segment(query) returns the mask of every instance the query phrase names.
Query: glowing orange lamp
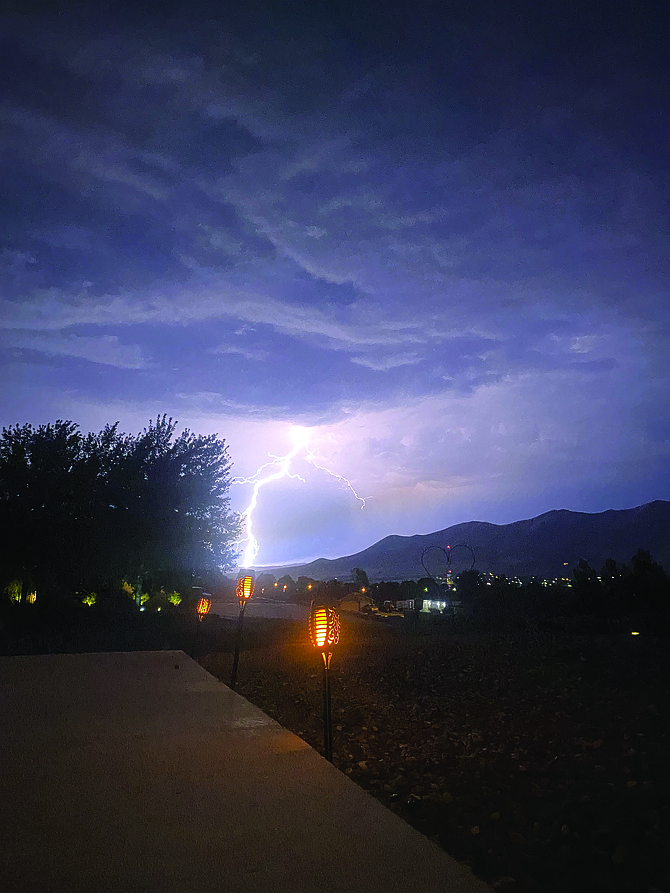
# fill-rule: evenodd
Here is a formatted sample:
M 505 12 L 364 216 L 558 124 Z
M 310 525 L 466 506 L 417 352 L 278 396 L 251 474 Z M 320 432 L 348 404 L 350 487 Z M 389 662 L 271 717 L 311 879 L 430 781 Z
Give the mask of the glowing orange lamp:
M 339 643 L 340 633 L 340 621 L 338 613 L 335 609 L 324 605 L 312 606 L 309 619 L 309 628 L 310 638 L 313 646 L 321 652 L 326 666 L 329 667 L 333 648 Z
M 242 570 L 238 575 L 236 586 L 236 593 L 240 607 L 236 634 L 234 658 L 230 685 L 231 689 L 235 689 L 237 680 L 237 675 L 242 637 L 242 631 L 244 614 L 246 606 L 253 594 L 255 586 L 255 578 L 253 572 L 246 570 Z
M 211 606 L 211 599 L 205 597 L 201 597 L 197 604 L 196 608 L 199 618 L 199 620 L 201 623 L 205 615 L 209 613 Z
M 199 623 L 203 621 L 205 615 L 209 613 L 211 606 L 211 599 L 208 597 L 210 593 L 205 593 L 198 601 L 196 604 L 196 611 Z M 195 659 L 196 647 L 200 627 L 198 624 L 195 634 L 191 650 L 191 657 Z
M 330 684 L 329 672 L 333 649 L 339 644 L 340 636 L 340 620 L 338 612 L 334 608 L 324 605 L 312 605 L 309 620 L 309 633 L 312 644 L 322 655 L 324 666 L 323 688 L 324 706 L 324 750 L 326 758 L 332 763 L 332 730 Z
M 245 574 L 240 574 L 237 579 L 236 590 L 236 594 L 241 608 L 246 604 L 253 594 L 255 586 L 254 576 L 249 573 Z

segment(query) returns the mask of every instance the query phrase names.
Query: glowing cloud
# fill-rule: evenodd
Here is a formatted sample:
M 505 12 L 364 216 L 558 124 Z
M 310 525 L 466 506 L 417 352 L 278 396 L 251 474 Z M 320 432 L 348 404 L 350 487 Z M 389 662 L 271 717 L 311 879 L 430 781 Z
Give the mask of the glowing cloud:
M 251 499 L 247 507 L 242 513 L 245 535 L 241 542 L 246 543 L 240 567 L 251 567 L 259 551 L 259 545 L 253 529 L 253 515 L 258 503 L 259 493 L 262 487 L 285 478 L 297 479 L 305 484 L 304 478 L 298 473 L 291 470 L 292 463 L 300 454 L 304 454 L 304 459 L 316 469 L 324 472 L 348 488 L 361 505 L 361 509 L 365 507 L 366 499 L 357 493 L 350 480 L 319 463 L 315 456 L 315 450 L 309 449 L 309 430 L 301 426 L 293 426 L 291 429 L 292 449 L 283 456 L 270 455 L 269 461 L 265 463 L 250 477 L 233 479 L 233 484 L 253 484 Z

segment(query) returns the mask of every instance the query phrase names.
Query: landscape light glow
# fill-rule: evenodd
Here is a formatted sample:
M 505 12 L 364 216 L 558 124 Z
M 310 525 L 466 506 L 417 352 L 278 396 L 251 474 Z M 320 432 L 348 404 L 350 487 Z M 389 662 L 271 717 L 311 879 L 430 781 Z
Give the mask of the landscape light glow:
M 242 516 L 245 535 L 240 542 L 246 544 L 241 563 L 242 567 L 252 567 L 259 550 L 259 544 L 253 528 L 253 515 L 258 503 L 259 493 L 261 488 L 284 478 L 296 479 L 305 484 L 304 478 L 298 473 L 291 470 L 292 461 L 302 454 L 305 460 L 316 469 L 324 472 L 345 486 L 361 505 L 362 510 L 366 504 L 366 498 L 359 495 L 349 479 L 319 463 L 316 458 L 315 451 L 308 446 L 309 430 L 301 426 L 292 426 L 291 433 L 293 448 L 283 456 L 270 455 L 270 460 L 262 465 L 253 475 L 245 478 L 234 478 L 232 484 L 252 483 L 253 487 L 251 499 L 246 509 L 242 512 Z

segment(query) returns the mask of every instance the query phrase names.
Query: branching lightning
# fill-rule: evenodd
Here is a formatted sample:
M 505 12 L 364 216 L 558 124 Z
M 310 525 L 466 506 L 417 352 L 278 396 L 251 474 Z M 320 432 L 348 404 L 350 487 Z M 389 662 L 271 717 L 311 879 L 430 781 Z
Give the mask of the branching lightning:
M 315 468 L 328 474 L 349 489 L 363 510 L 366 504 L 366 499 L 357 493 L 350 480 L 319 463 L 315 457 L 315 451 L 308 447 L 308 431 L 304 428 L 297 426 L 292 428 L 293 446 L 290 452 L 282 456 L 273 456 L 248 478 L 235 478 L 231 483 L 238 484 L 253 484 L 252 496 L 248 506 L 242 513 L 245 536 L 240 542 L 246 543 L 240 567 L 251 567 L 259 550 L 259 545 L 253 529 L 253 514 L 257 506 L 260 488 L 286 477 L 306 483 L 301 475 L 291 470 L 291 463 L 303 452 L 304 459 Z
M 317 469 L 323 471 L 347 487 L 351 492 L 356 500 L 361 503 L 361 510 L 366 506 L 366 498 L 359 495 L 351 483 L 350 480 L 343 476 L 320 464 L 314 458 L 314 451 L 307 449 L 305 459 Z

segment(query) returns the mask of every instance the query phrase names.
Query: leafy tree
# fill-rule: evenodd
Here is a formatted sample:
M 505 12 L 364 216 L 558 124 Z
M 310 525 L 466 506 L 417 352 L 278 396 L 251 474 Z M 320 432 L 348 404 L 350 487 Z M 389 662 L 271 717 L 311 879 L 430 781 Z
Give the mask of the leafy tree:
M 608 612 L 604 595 L 604 588 L 596 572 L 585 559 L 580 558 L 577 567 L 573 569 L 573 592 L 575 600 L 575 606 L 578 611 L 586 614 L 601 615 Z
M 600 576 L 602 581 L 606 588 L 610 588 L 615 586 L 621 575 L 621 569 L 617 564 L 616 560 L 609 558 L 607 558 L 603 566 Z
M 596 572 L 585 559 L 580 558 L 577 567 L 573 569 L 573 574 L 575 586 L 580 587 L 584 589 L 593 588 L 598 581 L 598 576 Z
M 314 591 L 316 584 L 316 579 L 302 575 L 297 578 L 297 589 L 306 594 L 310 594 Z
M 485 582 L 480 572 L 475 569 L 462 571 L 457 577 L 456 584 L 457 596 L 463 603 L 469 605 L 475 613 L 478 609 L 477 603 L 478 597 L 484 590 Z
M 175 423 L 163 416 L 136 437 L 121 438 L 118 460 L 110 476 L 109 505 L 113 506 L 115 541 L 124 546 L 123 576 L 132 582 L 150 578 L 154 586 L 178 583 L 195 574 L 202 575 L 221 568 L 231 568 L 235 556 L 232 545 L 238 533 L 238 520 L 230 513 L 228 496 L 230 463 L 225 442 L 214 436 L 196 436 L 187 430 L 174 440 Z
M 3 430 L 0 440 L 0 532 L 3 547 L 0 565 L 3 580 L 20 579 L 24 587 L 29 579 L 38 590 L 48 587 L 56 590 L 61 582 L 61 569 L 67 567 L 75 573 L 82 568 L 80 545 L 88 507 L 82 493 L 82 484 L 88 470 L 82 456 L 83 448 L 82 439 L 74 423 L 60 421 L 34 429 L 30 424 Z
M 234 542 L 239 533 L 239 520 L 229 509 L 230 461 L 225 442 L 214 435 L 198 437 L 187 430 L 175 438 L 176 423 L 162 415 L 136 436 L 118 434 L 118 425 L 108 426 L 97 434 L 82 434 L 74 423 L 62 420 L 35 428 L 30 425 L 3 428 L 0 440 L 0 531 L 3 547 L 0 557 L 0 583 L 18 578 L 53 598 L 61 594 L 120 585 L 123 580 L 132 582 L 138 599 L 149 581 L 157 591 L 162 585 L 173 588 L 197 575 L 232 566 L 235 557 Z
M 278 589 L 280 593 L 292 594 L 295 588 L 295 583 L 290 575 L 284 575 L 278 579 Z
M 649 551 L 639 548 L 631 561 L 631 572 L 630 584 L 632 595 L 632 610 L 647 611 L 657 614 L 664 614 L 670 607 L 670 579 L 662 566 L 652 559 Z
M 407 600 L 420 597 L 422 591 L 416 581 L 412 580 L 405 580 L 399 582 L 399 588 L 398 599 Z
M 337 579 L 332 579 L 327 581 L 319 581 L 315 587 L 316 591 L 312 600 L 336 606 L 338 600 L 350 591 L 350 584 L 346 584 Z
M 353 569 L 352 574 L 354 585 L 360 589 L 369 587 L 369 580 L 366 571 L 357 567 Z
M 256 578 L 256 591 L 260 593 L 265 589 L 269 591 L 273 590 L 275 586 L 276 580 L 275 575 L 268 573 L 261 573 Z
M 4 594 L 13 602 L 20 603 L 22 599 L 23 583 L 21 579 L 15 579 L 10 581 L 4 589 Z
M 629 610 L 630 570 L 626 565 L 617 563 L 613 558 L 607 558 L 600 573 L 602 588 L 608 616 L 613 618 L 622 616 Z
M 418 580 L 419 597 L 429 599 L 435 599 L 439 597 L 441 591 L 438 583 L 431 577 L 423 577 Z
M 382 605 L 387 601 L 396 601 L 401 598 L 400 591 L 400 583 L 395 581 L 383 581 L 374 584 L 368 589 L 368 593 L 378 605 Z

